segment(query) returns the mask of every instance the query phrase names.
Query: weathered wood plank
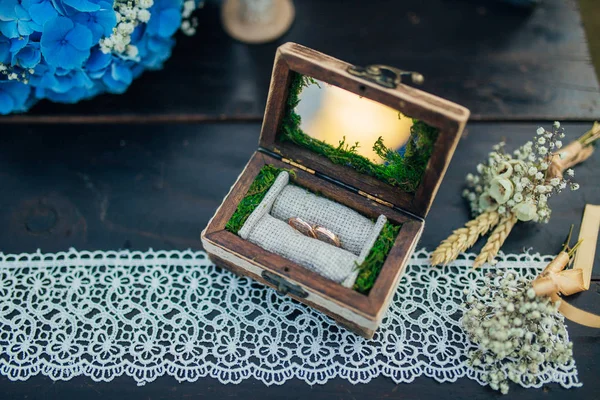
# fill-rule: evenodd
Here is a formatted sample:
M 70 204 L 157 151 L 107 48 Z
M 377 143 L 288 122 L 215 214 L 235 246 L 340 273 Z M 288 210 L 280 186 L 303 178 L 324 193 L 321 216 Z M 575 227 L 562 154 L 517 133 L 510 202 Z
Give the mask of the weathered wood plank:
M 418 71 L 426 75 L 424 90 L 464 105 L 472 111 L 472 119 L 496 120 L 555 119 L 589 120 L 600 116 L 600 90 L 590 58 L 576 0 L 546 0 L 531 11 L 492 1 L 405 0 L 400 2 L 383 0 L 352 2 L 340 0 L 296 0 L 297 18 L 289 33 L 275 43 L 251 47 L 234 41 L 225 34 L 220 24 L 218 5 L 212 2 L 198 12 L 200 27 L 196 36 L 191 38 L 181 36 L 164 70 L 146 73 L 123 95 L 106 95 L 74 105 L 64 105 L 41 102 L 29 114 L 5 117 L 2 122 L 29 122 L 37 120 L 47 122 L 177 122 L 231 119 L 260 120 L 263 115 L 276 46 L 286 41 L 294 41 L 358 65 L 382 63 Z

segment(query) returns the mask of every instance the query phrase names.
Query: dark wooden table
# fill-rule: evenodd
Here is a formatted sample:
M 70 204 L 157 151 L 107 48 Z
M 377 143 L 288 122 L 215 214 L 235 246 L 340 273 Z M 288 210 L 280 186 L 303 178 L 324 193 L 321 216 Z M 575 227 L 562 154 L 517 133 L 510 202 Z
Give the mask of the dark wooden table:
M 80 249 L 201 249 L 199 235 L 254 150 L 258 139 L 260 124 L 221 123 L 193 125 L 72 125 L 10 126 L 10 132 L 0 138 L 0 238 L 3 252 L 61 251 L 73 247 Z M 30 398 L 59 399 L 149 398 L 154 399 L 179 399 L 200 397 L 285 398 L 405 398 L 488 396 L 493 392 L 465 378 L 456 383 L 442 385 L 424 377 L 411 384 L 395 385 L 387 378 L 380 378 L 367 385 L 352 385 L 342 380 L 335 380 L 325 385 L 311 387 L 297 380 L 268 388 L 252 379 L 237 385 L 221 385 L 213 379 L 207 378 L 195 383 L 180 384 L 166 377 L 138 389 L 130 378 L 120 378 L 110 383 L 95 383 L 85 377 L 66 382 L 53 382 L 43 376 L 21 383 L 13 383 L 2 377 L 0 381 L 0 399 Z M 511 145 L 519 144 L 534 133 L 537 123 L 493 123 L 471 122 L 468 126 L 427 220 L 426 227 L 420 246 L 431 250 L 453 229 L 468 220 L 467 209 L 460 195 L 464 175 L 475 168 L 477 160 L 484 159 L 492 145 L 505 137 Z M 600 156 L 598 152 L 584 164 L 578 167 L 576 176 L 582 187 L 578 192 L 566 192 L 552 200 L 553 218 L 548 225 L 518 224 L 502 250 L 517 254 L 527 248 L 543 254 L 556 253 L 570 224 L 579 222 L 585 203 L 600 204 L 600 189 L 596 177 Z M 522 398 L 561 398 L 567 394 L 591 398 L 599 392 L 600 331 L 568 323 L 575 346 L 575 355 L 583 388 L 566 393 L 556 384 L 540 390 L 511 389 Z M 600 251 L 596 256 L 595 282 L 591 290 L 570 299 L 574 304 L 600 314 L 600 295 L 597 291 L 600 274 Z M 566 128 L 572 137 L 588 128 L 590 123 L 566 123 Z
M 256 147 L 275 44 L 251 47 L 229 41 L 217 23 L 217 7 L 211 3 L 200 15 L 202 28 L 194 39 L 182 38 L 164 71 L 147 73 L 123 96 L 106 95 L 71 107 L 41 102 L 29 114 L 0 118 L 0 252 L 62 251 L 72 247 L 79 249 L 201 249 L 199 235 Z M 294 40 L 358 64 L 382 62 L 422 71 L 428 78 L 425 89 L 471 107 L 475 121 L 469 123 L 430 213 L 420 246 L 432 250 L 451 230 L 468 220 L 467 208 L 460 195 L 463 178 L 487 154 L 493 144 L 505 138 L 511 148 L 530 138 L 539 124 L 550 125 L 553 119 L 573 120 L 564 124 L 571 139 L 590 127 L 592 118 L 600 118 L 600 95 L 587 50 L 575 1 L 546 0 L 544 5 L 530 12 L 484 1 L 419 0 L 358 2 L 324 1 L 297 1 L 298 20 L 283 41 Z M 379 378 L 366 385 L 354 385 L 339 379 L 312 387 L 296 379 L 272 388 L 250 379 L 238 385 L 222 385 L 210 377 L 194 383 L 178 383 L 168 376 L 138 388 L 132 379 L 123 376 L 109 383 L 96 383 L 85 377 L 56 383 L 40 375 L 27 381 L 16 383 L 0 376 L 0 399 L 87 399 L 294 398 L 335 399 L 386 398 L 485 398 L 499 395 L 466 378 L 449 385 L 422 377 L 409 384 L 396 385 L 389 379 Z M 600 190 L 597 177 L 600 151 L 576 170 L 581 189 L 550 200 L 555 214 L 548 225 L 518 224 L 502 250 L 516 254 L 527 248 L 543 254 L 556 253 L 571 222 L 578 226 L 585 203 L 600 204 Z M 553 384 L 537 390 L 511 387 L 511 394 L 523 399 L 578 397 L 597 398 L 600 391 L 600 331 L 568 323 L 583 388 L 566 391 Z M 600 314 L 600 254 L 596 255 L 593 288 L 569 299 L 576 305 Z

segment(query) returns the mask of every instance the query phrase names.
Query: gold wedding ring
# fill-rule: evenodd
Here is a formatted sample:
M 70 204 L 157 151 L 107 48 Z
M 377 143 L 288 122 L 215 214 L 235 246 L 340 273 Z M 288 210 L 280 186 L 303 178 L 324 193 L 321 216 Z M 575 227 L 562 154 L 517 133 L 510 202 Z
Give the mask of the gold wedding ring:
M 329 244 L 333 245 L 340 248 L 341 244 L 339 238 L 334 233 L 324 227 L 318 226 L 313 227 L 313 231 L 317 239 Z
M 342 247 L 339 238 L 332 232 L 326 228 L 316 225 L 312 226 L 307 222 L 298 217 L 292 217 L 288 219 L 288 224 L 293 228 L 299 232 L 305 235 L 319 240 L 329 244 L 338 247 Z
M 288 219 L 288 224 L 293 228 L 299 232 L 305 235 L 316 239 L 317 237 L 314 231 L 312 226 L 310 224 L 298 217 L 292 217 Z

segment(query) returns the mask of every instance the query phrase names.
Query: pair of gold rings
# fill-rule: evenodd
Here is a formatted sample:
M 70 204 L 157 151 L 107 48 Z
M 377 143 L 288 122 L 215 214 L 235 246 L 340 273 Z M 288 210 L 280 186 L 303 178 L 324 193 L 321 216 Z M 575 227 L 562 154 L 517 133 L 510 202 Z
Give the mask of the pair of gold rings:
M 312 225 L 298 217 L 290 217 L 287 222 L 290 226 L 299 232 L 305 235 L 322 241 L 329 244 L 339 247 L 341 246 L 339 238 L 334 233 L 327 229 L 321 226 L 316 225 Z

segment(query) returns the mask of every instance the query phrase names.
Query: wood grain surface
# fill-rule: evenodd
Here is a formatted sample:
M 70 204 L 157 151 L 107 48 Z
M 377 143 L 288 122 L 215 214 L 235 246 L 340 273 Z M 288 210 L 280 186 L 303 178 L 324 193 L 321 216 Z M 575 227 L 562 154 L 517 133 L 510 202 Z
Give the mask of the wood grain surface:
M 26 126 L 0 125 L 0 225 L 0 250 L 6 252 L 60 251 L 73 247 L 81 249 L 200 249 L 199 235 L 257 146 L 260 124 L 225 124 L 132 126 L 68 125 Z M 167 376 L 138 389 L 130 378 L 122 377 L 108 383 L 96 383 L 87 378 L 77 378 L 67 382 L 58 382 L 39 376 L 25 382 L 13 383 L 0 376 L 0 399 L 169 399 L 214 398 L 276 399 L 280 398 L 353 399 L 489 398 L 496 394 L 472 381 L 463 378 L 452 384 L 439 384 L 428 378 L 420 378 L 409 384 L 396 385 L 386 377 L 377 378 L 367 385 L 353 385 L 340 379 L 311 387 L 295 379 L 281 386 L 267 387 L 253 379 L 237 385 L 222 385 L 212 378 L 181 384 Z M 454 229 L 469 219 L 466 205 L 459 195 L 464 177 L 489 152 L 491 145 L 505 138 L 509 148 L 521 144 L 534 133 L 538 123 L 471 123 L 467 126 L 427 220 L 419 246 L 431 250 Z M 549 224 L 518 224 L 503 247 L 505 252 L 518 253 L 526 249 L 548 255 L 557 251 L 571 222 L 577 231 L 585 203 L 600 204 L 600 188 L 596 182 L 600 151 L 576 169 L 576 179 L 583 186 L 578 192 L 566 192 L 550 201 L 554 214 Z M 511 387 L 511 395 L 521 399 L 562 399 L 566 397 L 595 398 L 600 390 L 598 375 L 600 364 L 600 331 L 568 323 L 583 388 L 566 391 L 553 384 L 534 391 Z M 568 299 L 572 304 L 600 314 L 600 256 L 597 252 L 592 289 Z M 567 138 L 574 138 L 590 126 L 586 123 L 566 123 Z M 484 244 L 478 242 L 475 252 Z
M 163 70 L 145 72 L 124 95 L 105 95 L 73 105 L 56 104 L 44 101 L 35 106 L 28 114 L 3 117 L 2 122 L 43 122 L 162 123 L 225 120 L 260 120 L 263 115 L 276 47 L 287 41 L 294 41 L 356 65 L 381 63 L 421 72 L 425 77 L 424 90 L 464 105 L 472 111 L 472 119 L 498 120 L 553 119 L 589 120 L 600 117 L 600 90 L 590 58 L 576 0 L 545 0 L 532 11 L 489 0 L 379 0 L 350 2 L 342 0 L 303 0 L 295 2 L 297 17 L 290 31 L 275 43 L 253 46 L 236 42 L 225 34 L 220 22 L 218 1 L 209 0 L 206 6 L 197 12 L 200 27 L 195 37 L 179 36 L 171 57 Z

